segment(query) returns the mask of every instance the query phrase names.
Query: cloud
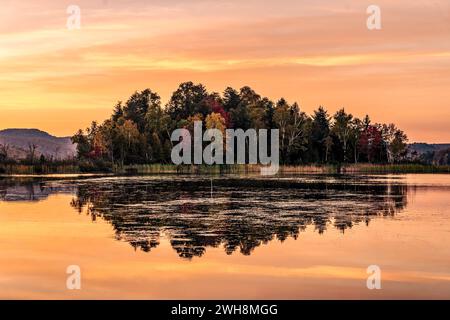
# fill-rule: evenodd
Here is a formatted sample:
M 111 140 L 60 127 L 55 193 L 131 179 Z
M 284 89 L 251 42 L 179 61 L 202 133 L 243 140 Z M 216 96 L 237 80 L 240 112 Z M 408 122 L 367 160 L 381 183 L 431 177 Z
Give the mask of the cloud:
M 450 43 L 448 39 L 450 32 L 450 4 L 446 1 L 377 1 L 382 10 L 382 31 L 369 31 L 366 27 L 366 3 L 354 0 L 336 2 L 330 0 L 308 1 L 291 0 L 273 1 L 214 1 L 210 0 L 188 1 L 115 1 L 111 0 L 77 1 L 82 13 L 82 29 L 71 31 L 66 29 L 66 5 L 60 1 L 43 0 L 22 2 L 6 1 L 0 11 L 0 88 L 2 109 L 24 108 L 108 109 L 116 100 L 124 99 L 135 90 L 150 86 L 167 100 L 179 82 L 187 80 L 202 81 L 213 90 L 219 91 L 228 85 L 251 85 L 273 99 L 283 96 L 302 102 L 308 111 L 324 103 L 332 110 L 344 105 L 352 112 L 374 114 L 384 120 L 386 112 L 380 112 L 386 105 L 399 118 L 392 119 L 418 139 L 431 139 L 423 129 L 413 126 L 411 118 L 431 122 L 436 115 L 449 115 L 447 87 L 450 83 Z M 82 115 L 67 127 L 68 131 L 85 125 Z M 13 125 L 2 117 L 0 127 Z M 450 140 L 450 134 L 443 132 L 439 139 Z M 417 111 L 426 104 L 427 116 Z

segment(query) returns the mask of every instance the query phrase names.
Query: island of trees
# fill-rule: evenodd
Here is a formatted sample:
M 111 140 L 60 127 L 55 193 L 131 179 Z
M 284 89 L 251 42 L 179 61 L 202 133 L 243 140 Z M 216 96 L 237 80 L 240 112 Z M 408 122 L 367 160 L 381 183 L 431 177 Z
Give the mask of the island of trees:
M 192 130 L 194 121 L 202 121 L 205 129 L 215 128 L 223 131 L 228 128 L 235 129 L 279 129 L 280 137 L 280 162 L 285 165 L 320 164 L 339 164 L 365 162 L 372 163 L 394 163 L 404 161 L 407 153 L 407 135 L 393 124 L 372 123 L 368 115 L 360 119 L 342 109 L 330 116 L 324 107 L 320 107 L 311 115 L 306 115 L 297 103 L 290 103 L 283 98 L 275 102 L 258 94 L 251 88 L 246 86 L 238 90 L 229 87 L 224 90 L 223 94 L 208 92 L 204 85 L 191 82 L 181 83 L 163 108 L 159 94 L 149 89 L 134 93 L 125 103 L 119 102 L 115 105 L 111 117 L 101 124 L 94 122 L 85 130 L 80 130 L 73 136 L 72 141 L 77 144 L 78 160 L 88 164 L 101 167 L 113 164 L 121 166 L 135 164 L 170 164 L 173 144 L 170 138 L 173 130 L 180 128 Z

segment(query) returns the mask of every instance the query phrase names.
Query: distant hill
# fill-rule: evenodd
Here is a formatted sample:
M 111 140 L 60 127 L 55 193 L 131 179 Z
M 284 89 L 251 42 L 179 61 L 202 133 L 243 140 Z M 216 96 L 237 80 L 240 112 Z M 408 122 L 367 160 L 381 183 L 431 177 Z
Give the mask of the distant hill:
M 5 145 L 9 147 L 8 156 L 14 159 L 25 159 L 29 153 L 29 145 L 35 145 L 36 147 L 35 157 L 39 157 L 43 155 L 48 158 L 59 159 L 65 159 L 70 158 L 76 155 L 76 145 L 72 144 L 70 137 L 55 137 L 46 132 L 36 129 L 6 129 L 0 131 L 0 145 Z
M 436 165 L 450 165 L 450 144 L 436 144 L 418 143 L 414 143 L 409 145 L 408 151 L 409 159 L 419 161 L 423 163 L 431 164 Z
M 419 155 L 429 152 L 436 152 L 448 149 L 450 149 L 450 144 L 437 144 L 417 143 L 413 143 L 409 145 L 409 150 L 410 152 L 414 152 L 414 151 Z

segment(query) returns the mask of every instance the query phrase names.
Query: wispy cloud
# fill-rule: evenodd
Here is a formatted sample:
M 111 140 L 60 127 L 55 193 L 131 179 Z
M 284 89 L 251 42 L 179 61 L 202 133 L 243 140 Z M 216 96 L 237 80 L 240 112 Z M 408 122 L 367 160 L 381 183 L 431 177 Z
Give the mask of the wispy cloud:
M 443 131 L 439 137 L 413 125 L 417 119 L 431 123 L 437 115 L 450 119 L 448 88 L 450 84 L 450 22 L 448 1 L 378 1 L 382 11 L 383 30 L 372 32 L 365 27 L 367 3 L 353 0 L 338 2 L 329 0 L 309 1 L 288 0 L 278 1 L 214 1 L 210 0 L 188 1 L 114 1 L 110 0 L 76 1 L 82 11 L 82 29 L 70 31 L 66 29 L 66 5 L 60 1 L 43 0 L 22 2 L 6 1 L 0 11 L 0 107 L 8 115 L 23 109 L 40 109 L 50 111 L 59 108 L 80 110 L 80 117 L 74 117 L 72 124 L 63 127 L 43 128 L 58 133 L 68 134 L 89 121 L 84 110 L 102 110 L 105 118 L 115 100 L 126 98 L 132 91 L 151 86 L 167 100 L 178 83 L 185 80 L 202 81 L 212 90 L 220 91 L 227 85 L 250 85 L 274 99 L 284 96 L 291 100 L 298 100 L 308 112 L 322 103 L 332 111 L 343 106 L 358 115 L 369 113 L 378 121 L 388 121 L 387 108 L 396 116 L 394 120 L 407 131 L 413 140 L 450 141 L 450 134 Z M 27 122 L 13 123 L 3 116 L 0 126 L 28 126 Z

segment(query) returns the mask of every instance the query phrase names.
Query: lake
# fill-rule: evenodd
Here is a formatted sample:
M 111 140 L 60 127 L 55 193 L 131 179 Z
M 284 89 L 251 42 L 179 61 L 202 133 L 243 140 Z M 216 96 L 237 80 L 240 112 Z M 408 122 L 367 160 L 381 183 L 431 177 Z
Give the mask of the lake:
M 450 299 L 450 175 L 424 175 L 304 175 L 271 177 L 249 176 L 192 176 L 168 175 L 115 177 L 107 176 L 74 177 L 68 176 L 0 178 L 0 298 L 7 299 L 310 299 Z M 79 266 L 81 271 L 81 290 L 67 290 L 67 268 L 72 265 Z M 367 268 L 374 265 L 381 269 L 381 289 L 369 290 L 367 286 Z

